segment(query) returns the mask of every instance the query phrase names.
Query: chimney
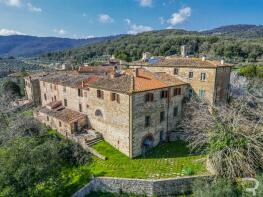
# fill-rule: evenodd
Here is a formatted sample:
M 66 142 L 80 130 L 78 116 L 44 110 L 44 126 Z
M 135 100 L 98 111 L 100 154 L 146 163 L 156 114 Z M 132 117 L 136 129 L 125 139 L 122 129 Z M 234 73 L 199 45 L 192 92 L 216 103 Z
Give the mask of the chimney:
M 181 47 L 181 55 L 182 57 L 186 57 L 187 53 L 185 44 L 184 46 L 183 44 Z
M 223 58 L 221 61 L 221 65 L 224 65 L 225 62 Z

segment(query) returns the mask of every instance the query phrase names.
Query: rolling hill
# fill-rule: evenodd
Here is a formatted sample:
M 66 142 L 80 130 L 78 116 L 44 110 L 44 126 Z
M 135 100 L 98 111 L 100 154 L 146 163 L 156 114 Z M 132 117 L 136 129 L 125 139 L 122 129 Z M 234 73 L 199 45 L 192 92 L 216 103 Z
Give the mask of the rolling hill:
M 93 61 L 94 57 L 99 57 L 106 54 L 114 54 L 117 58 L 129 61 L 140 59 L 143 52 L 149 52 L 154 55 L 159 56 L 159 55 L 164 56 L 179 54 L 181 45 L 186 45 L 190 56 L 191 55 L 198 56 L 204 54 L 209 58 L 216 59 L 224 58 L 233 63 L 237 63 L 245 61 L 249 61 L 253 62 L 262 59 L 263 51 L 263 31 L 262 26 L 246 25 L 234 25 L 230 26 L 225 26 L 208 31 L 200 32 L 174 29 L 153 31 L 141 33 L 136 35 L 125 35 L 120 38 L 104 42 L 97 43 L 92 45 L 83 46 L 54 53 L 50 53 L 42 56 L 40 59 L 54 61 L 61 61 L 70 60 L 76 64 L 80 64 Z
M 212 30 L 204 31 L 201 33 L 216 35 L 222 35 L 234 37 L 250 38 L 254 38 L 263 37 L 263 25 L 230 25 L 228 26 L 224 26 L 213 29 Z
M 15 35 L 11 36 L 0 36 L 0 57 L 6 57 L 10 56 L 21 57 L 30 57 L 39 55 L 44 54 L 49 52 L 53 52 L 63 50 L 68 48 L 72 48 L 81 46 L 91 44 L 97 43 L 102 41 L 111 40 L 120 37 L 120 36 L 99 37 L 95 38 L 85 39 L 71 39 L 67 38 L 49 37 L 40 37 L 30 36 L 18 35 Z

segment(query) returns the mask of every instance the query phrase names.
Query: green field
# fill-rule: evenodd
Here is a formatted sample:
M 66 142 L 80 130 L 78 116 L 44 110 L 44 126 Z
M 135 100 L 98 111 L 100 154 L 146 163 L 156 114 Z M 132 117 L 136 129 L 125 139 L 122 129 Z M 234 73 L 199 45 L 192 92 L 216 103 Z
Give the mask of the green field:
M 129 158 L 115 149 L 110 145 L 106 142 L 101 142 L 93 146 L 98 152 L 107 157 L 107 160 L 102 160 L 96 157 L 93 157 L 93 162 L 89 165 L 90 173 L 96 176 L 122 177 L 129 178 L 159 178 L 178 177 L 182 176 L 193 175 L 206 174 L 207 172 L 205 167 L 204 162 L 205 155 L 189 155 L 189 151 L 185 143 L 181 141 L 171 142 L 165 143 L 156 147 L 150 152 L 143 157 L 139 157 L 134 159 Z

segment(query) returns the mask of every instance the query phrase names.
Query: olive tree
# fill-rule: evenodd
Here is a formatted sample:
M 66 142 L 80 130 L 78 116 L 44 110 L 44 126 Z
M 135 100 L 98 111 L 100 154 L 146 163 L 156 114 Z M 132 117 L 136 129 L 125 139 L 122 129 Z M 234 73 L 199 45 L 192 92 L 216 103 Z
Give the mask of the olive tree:
M 187 103 L 186 103 L 183 117 L 182 126 L 188 134 L 189 145 L 193 150 L 197 150 L 207 154 L 209 163 L 217 175 L 233 179 L 246 176 L 254 176 L 259 168 L 263 167 L 263 107 L 260 96 L 262 94 L 251 87 L 257 85 L 257 83 L 249 84 L 250 86 L 243 95 L 238 98 L 233 99 L 229 104 L 218 106 L 211 106 L 204 100 L 194 97 Z

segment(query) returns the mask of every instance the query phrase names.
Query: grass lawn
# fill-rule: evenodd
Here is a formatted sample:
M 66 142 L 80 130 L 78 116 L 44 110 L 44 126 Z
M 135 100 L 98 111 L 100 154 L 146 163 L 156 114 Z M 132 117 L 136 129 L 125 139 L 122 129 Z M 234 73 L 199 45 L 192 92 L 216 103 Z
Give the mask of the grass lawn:
M 128 178 L 159 178 L 178 177 L 182 176 L 191 175 L 207 174 L 203 158 L 205 158 L 205 155 L 189 155 L 189 151 L 184 142 L 180 141 L 165 143 L 154 148 L 153 150 L 143 157 L 142 156 L 134 159 L 131 159 L 121 153 L 106 142 L 103 141 L 93 146 L 96 150 L 108 158 L 106 161 L 100 159 L 96 157 L 93 157 L 93 162 L 88 167 L 91 173 L 97 176 L 123 177 Z

